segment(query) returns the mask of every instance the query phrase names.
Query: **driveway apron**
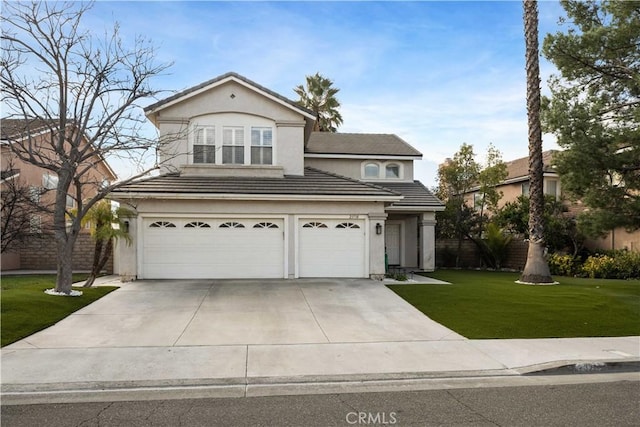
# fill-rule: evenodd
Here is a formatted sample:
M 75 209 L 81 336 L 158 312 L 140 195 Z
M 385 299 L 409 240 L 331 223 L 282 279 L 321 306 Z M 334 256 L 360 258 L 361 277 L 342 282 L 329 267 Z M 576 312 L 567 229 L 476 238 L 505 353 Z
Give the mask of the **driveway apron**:
M 458 340 L 462 337 L 425 316 L 379 282 L 361 279 L 307 279 L 303 280 L 155 280 L 131 282 L 52 326 L 21 341 L 13 346 L 27 348 L 145 347 L 235 345 L 390 342 L 401 341 Z

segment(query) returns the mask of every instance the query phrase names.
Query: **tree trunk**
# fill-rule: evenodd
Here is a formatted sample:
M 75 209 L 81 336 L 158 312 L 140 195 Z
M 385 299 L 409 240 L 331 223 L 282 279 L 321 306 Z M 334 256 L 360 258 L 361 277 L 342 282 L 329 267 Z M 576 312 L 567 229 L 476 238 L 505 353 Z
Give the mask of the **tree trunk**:
M 55 207 L 53 217 L 53 224 L 54 234 L 57 245 L 57 273 L 55 291 L 67 294 L 71 294 L 73 280 L 72 276 L 73 272 L 72 259 L 73 250 L 80 227 L 79 219 L 75 218 L 69 230 L 67 230 L 66 204 L 66 200 L 71 181 L 72 172 L 67 169 L 63 168 L 58 171 L 58 177 L 59 181 L 56 189 L 55 200 Z
M 64 230 L 56 230 L 55 234 L 57 245 L 57 273 L 55 291 L 70 294 L 72 289 L 73 277 L 72 254 L 76 239 L 74 233 L 67 234 Z
M 91 287 L 95 280 L 102 270 L 106 264 L 113 251 L 113 240 L 109 239 L 103 247 L 103 240 L 97 240 L 95 245 L 94 260 L 92 270 L 83 287 Z
M 547 261 L 544 255 L 544 205 L 543 182 L 542 137 L 540 114 L 540 89 L 538 39 L 538 9 L 536 0 L 523 0 L 526 53 L 527 102 L 529 155 L 530 199 L 529 232 L 530 239 L 527 260 L 520 281 L 535 284 L 546 284 L 553 283 Z

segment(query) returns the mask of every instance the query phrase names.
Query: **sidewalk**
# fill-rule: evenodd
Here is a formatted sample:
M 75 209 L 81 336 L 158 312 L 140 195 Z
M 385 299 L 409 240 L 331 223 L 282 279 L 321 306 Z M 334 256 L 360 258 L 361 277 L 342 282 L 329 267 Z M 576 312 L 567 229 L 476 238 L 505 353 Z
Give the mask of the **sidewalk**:
M 519 380 L 510 384 L 534 383 L 532 377 L 523 377 L 527 372 L 578 363 L 597 368 L 599 364 L 607 362 L 632 362 L 640 360 L 640 337 L 611 338 L 539 339 L 529 340 L 472 340 L 371 343 L 273 345 L 237 345 L 215 346 L 36 349 L 13 345 L 2 349 L 2 404 L 135 399 L 142 393 L 153 393 L 145 398 L 190 397 L 231 397 L 356 391 L 361 390 L 401 389 L 412 385 L 419 388 L 429 387 L 428 381 L 458 380 L 493 381 L 497 378 Z M 625 374 L 624 379 L 640 380 L 640 373 Z
M 640 337 L 485 340 L 468 340 L 456 334 L 444 334 L 441 325 L 419 316 L 420 325 L 432 324 L 433 338 L 417 332 L 408 339 L 355 341 L 346 331 L 365 333 L 354 316 L 349 325 L 336 319 L 342 309 L 327 301 L 311 298 L 317 289 L 313 284 L 301 283 L 308 291 L 301 303 L 315 306 L 314 316 L 322 315 L 320 303 L 324 301 L 324 331 L 332 340 L 312 341 L 313 335 L 301 335 L 301 342 L 270 344 L 278 341 L 249 341 L 238 345 L 232 340 L 219 345 L 215 342 L 189 341 L 181 326 L 182 335 L 170 339 L 171 345 L 162 345 L 176 322 L 166 315 L 177 306 L 176 295 L 166 290 L 174 287 L 172 283 L 146 285 L 156 290 L 149 293 L 140 292 L 141 282 L 121 283 L 115 275 L 100 278 L 98 284 L 115 284 L 123 287 L 100 302 L 77 312 L 57 329 L 76 337 L 75 341 L 63 341 L 65 334 L 52 334 L 19 341 L 1 349 L 1 395 L 3 404 L 212 397 L 226 397 L 395 390 L 414 390 L 434 388 L 540 384 L 544 377 L 526 375 L 532 372 L 579 364 L 586 370 L 597 370 L 605 363 L 631 363 L 640 361 Z M 196 285 L 187 294 L 185 286 L 179 295 L 183 305 L 191 304 L 199 309 L 203 305 L 205 290 Z M 144 344 L 140 334 L 139 319 L 158 326 L 158 334 Z M 153 316 L 134 318 L 135 311 L 148 309 L 153 294 L 159 297 Z M 254 305 L 259 301 L 241 302 L 242 307 L 254 307 L 253 317 L 267 325 L 270 319 Z M 293 306 L 292 311 L 279 312 L 286 326 L 303 307 Z M 613 378 L 640 380 L 636 364 L 630 366 L 637 371 L 615 374 Z M 196 321 L 195 308 L 181 314 L 192 327 Z M 89 316 L 102 316 L 102 328 L 91 329 Z M 106 340 L 113 336 L 119 337 L 128 331 L 137 332 L 130 341 L 124 336 L 114 344 Z M 566 376 L 561 381 L 579 381 L 578 377 L 600 377 L 593 374 Z M 379 290 L 382 300 L 368 300 L 381 305 L 389 295 L 382 286 Z M 383 338 L 386 323 L 376 323 L 379 336 Z M 335 294 L 339 288 L 327 285 L 324 294 Z M 351 295 L 346 288 L 344 296 L 364 294 L 361 288 L 354 289 Z M 220 302 L 220 287 L 212 295 L 212 302 Z M 269 306 L 266 294 L 261 296 L 260 304 Z M 410 308 L 400 319 L 408 319 L 414 309 Z M 215 327 L 208 317 L 203 319 L 210 329 Z M 229 298 L 224 304 L 240 303 L 237 299 Z M 224 333 L 238 333 L 243 330 L 227 329 Z M 286 294 L 282 289 L 274 293 L 282 297 Z M 218 313 L 228 307 L 215 306 Z M 114 306 L 125 311 L 114 313 Z

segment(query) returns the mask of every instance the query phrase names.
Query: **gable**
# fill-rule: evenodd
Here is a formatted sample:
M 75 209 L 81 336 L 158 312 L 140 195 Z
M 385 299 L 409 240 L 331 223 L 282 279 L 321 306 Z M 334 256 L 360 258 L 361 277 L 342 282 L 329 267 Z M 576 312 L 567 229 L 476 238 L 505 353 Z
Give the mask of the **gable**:
M 173 96 L 145 108 L 146 115 L 156 126 L 161 119 L 190 118 L 202 115 L 224 112 L 238 112 L 285 121 L 307 121 L 310 125 L 314 119 L 313 113 L 290 100 L 251 81 L 234 73 L 228 73 L 214 79 L 181 92 Z

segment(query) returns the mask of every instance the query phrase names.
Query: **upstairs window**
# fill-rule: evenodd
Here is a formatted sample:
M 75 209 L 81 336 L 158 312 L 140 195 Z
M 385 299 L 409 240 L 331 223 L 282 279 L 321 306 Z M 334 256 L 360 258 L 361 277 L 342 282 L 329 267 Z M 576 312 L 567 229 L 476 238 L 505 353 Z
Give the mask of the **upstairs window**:
M 57 188 L 58 182 L 59 180 L 57 175 L 50 173 L 44 173 L 42 177 L 42 185 L 44 189 L 50 190 L 54 190 Z
M 244 164 L 244 127 L 223 127 L 223 139 L 222 164 Z
M 251 164 L 264 165 L 271 165 L 273 160 L 272 151 L 273 137 L 272 128 L 253 127 L 251 130 Z
M 385 177 L 388 178 L 395 179 L 400 178 L 400 166 L 397 164 L 387 164 L 385 168 Z
M 194 133 L 193 156 L 193 163 L 215 163 L 215 127 L 197 127 Z
M 523 183 L 521 187 L 521 189 L 522 195 L 529 196 L 530 184 L 528 181 L 524 183 Z
M 374 163 L 367 163 L 364 167 L 364 177 L 367 178 L 379 178 L 379 173 L 380 169 L 378 164 Z

